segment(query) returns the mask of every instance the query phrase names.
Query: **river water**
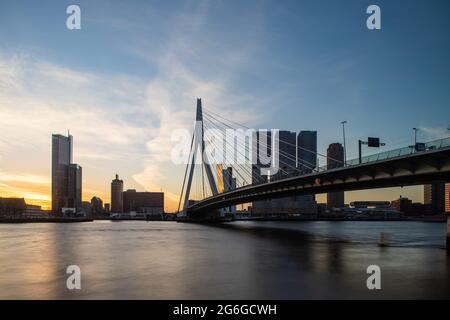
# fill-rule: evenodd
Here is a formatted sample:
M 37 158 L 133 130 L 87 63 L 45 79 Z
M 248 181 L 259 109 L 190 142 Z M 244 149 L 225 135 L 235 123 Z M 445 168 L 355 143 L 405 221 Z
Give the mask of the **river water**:
M 403 222 L 235 222 L 226 224 L 204 225 L 169 222 L 119 222 L 99 221 L 87 223 L 0 224 L 0 299 L 318 299 L 375 299 L 450 298 L 450 258 L 445 249 L 446 224 L 438 223 Z M 81 290 L 68 290 L 66 284 L 68 265 L 78 265 L 81 270 Z M 366 284 L 368 276 L 366 270 L 369 265 L 378 265 L 381 270 L 381 290 L 368 290 Z M 388 232 L 391 236 L 390 246 L 386 247 L 377 246 L 380 232 Z

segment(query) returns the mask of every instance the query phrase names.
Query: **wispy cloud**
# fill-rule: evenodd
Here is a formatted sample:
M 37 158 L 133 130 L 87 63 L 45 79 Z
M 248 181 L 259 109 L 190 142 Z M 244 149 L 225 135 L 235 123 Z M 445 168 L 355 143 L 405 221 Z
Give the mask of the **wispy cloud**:
M 249 94 L 237 94 L 233 87 L 233 75 L 251 60 L 252 46 L 240 47 L 229 45 L 227 51 L 221 51 L 221 45 L 216 48 L 220 53 L 220 65 L 213 69 L 218 72 L 205 73 L 202 57 L 207 61 L 208 49 L 221 43 L 210 43 L 211 36 L 205 36 L 204 22 L 208 17 L 209 1 L 200 1 L 192 9 L 176 12 L 171 16 L 170 25 L 172 31 L 159 46 L 157 50 L 148 50 L 146 41 L 142 45 L 132 46 L 129 54 L 140 57 L 145 69 L 147 63 L 156 73 L 146 78 L 124 74 L 104 74 L 70 68 L 19 53 L 12 55 L 0 52 L 0 125 L 4 133 L 0 140 L 0 156 L 12 167 L 13 158 L 33 151 L 35 162 L 27 165 L 49 165 L 51 133 L 65 133 L 69 128 L 75 139 L 74 159 L 82 165 L 89 164 L 90 174 L 83 177 L 85 189 L 97 190 L 109 196 L 109 181 L 104 169 L 109 169 L 111 175 L 118 170 L 126 171 L 128 176 L 123 177 L 128 185 L 132 183 L 131 179 L 147 190 L 164 190 L 170 209 L 175 207 L 184 167 L 171 164 L 170 156 L 173 145 L 171 141 L 172 132 L 179 128 L 192 129 L 195 114 L 195 98 L 201 97 L 206 108 L 239 120 L 239 122 L 254 125 L 263 122 L 265 115 L 262 106 L 268 103 Z M 11 175 L 19 175 L 17 167 Z
M 420 128 L 419 132 L 425 135 L 425 139 L 429 140 L 436 139 L 442 139 L 442 138 L 450 136 L 450 126 L 448 127 L 420 127 Z
M 1 171 L 0 172 L 0 181 L 5 182 L 25 182 L 33 184 L 49 184 L 50 180 L 49 177 L 30 174 L 8 174 Z
M 236 94 L 231 88 L 231 82 L 234 74 L 249 60 L 251 53 L 241 49 L 231 50 L 220 52 L 222 67 L 220 73 L 205 74 L 200 70 L 196 70 L 192 59 L 201 59 L 211 44 L 200 39 L 209 38 L 203 36 L 205 29 L 201 27 L 208 14 L 208 2 L 201 2 L 197 8 L 188 13 L 184 12 L 177 14 L 172 26 L 175 31 L 169 35 L 160 52 L 156 56 L 153 52 L 143 49 L 133 48 L 132 52 L 155 66 L 157 71 L 155 78 L 150 81 L 146 88 L 146 101 L 150 109 L 157 110 L 159 123 L 158 132 L 147 141 L 146 148 L 148 152 L 144 161 L 144 169 L 132 176 L 138 183 L 151 189 L 156 189 L 161 186 L 168 186 L 171 190 L 165 194 L 176 204 L 184 167 L 180 166 L 174 167 L 170 162 L 170 155 L 173 144 L 171 137 L 174 130 L 182 128 L 192 130 L 195 113 L 195 98 L 201 97 L 205 108 L 224 114 L 243 123 L 256 125 L 262 123 L 266 115 L 261 109 L 267 103 L 250 95 Z
M 123 76 L 113 77 L 78 71 L 23 56 L 6 56 L 0 53 L 0 72 L 2 76 L 0 100 L 0 125 L 3 130 L 0 146 L 3 161 L 13 162 L 13 157 L 24 156 L 26 152 L 33 152 L 41 164 L 50 159 L 50 134 L 70 129 L 75 138 L 75 160 L 83 162 L 89 161 L 90 165 L 103 168 L 107 162 L 126 162 L 136 170 L 131 177 L 146 190 L 165 190 L 169 209 L 175 207 L 182 169 L 171 164 L 170 159 L 172 131 L 182 128 L 192 129 L 196 97 L 203 97 L 205 107 L 215 110 L 226 108 L 228 114 L 239 115 L 242 122 L 255 121 L 249 101 L 254 102 L 252 97 L 240 97 L 233 94 L 227 89 L 226 83 L 216 79 L 201 79 L 173 53 L 158 61 L 158 75 L 150 81 Z M 35 175 L 21 175 L 16 168 L 14 173 L 0 173 L 0 180 L 17 180 L 30 183 L 49 183 L 48 179 Z M 104 185 L 103 194 L 107 194 L 109 180 L 94 183 Z M 84 176 L 84 184 L 89 184 L 98 177 Z M 246 103 L 248 112 L 239 111 L 240 103 Z M 112 163 L 111 172 L 117 171 Z M 29 167 L 34 166 L 30 160 Z

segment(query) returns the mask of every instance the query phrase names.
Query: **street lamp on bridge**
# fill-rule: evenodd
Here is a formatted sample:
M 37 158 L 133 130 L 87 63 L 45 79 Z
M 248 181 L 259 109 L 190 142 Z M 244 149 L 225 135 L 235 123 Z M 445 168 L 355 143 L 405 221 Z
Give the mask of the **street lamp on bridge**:
M 346 166 L 346 158 L 347 160 L 346 153 L 346 146 L 345 129 L 345 123 L 346 125 L 347 121 L 342 121 L 341 124 L 342 124 L 343 132 L 343 139 L 344 155 L 344 166 Z
M 418 145 L 417 144 L 417 134 L 419 130 L 418 128 L 413 128 L 414 134 L 414 146 Z

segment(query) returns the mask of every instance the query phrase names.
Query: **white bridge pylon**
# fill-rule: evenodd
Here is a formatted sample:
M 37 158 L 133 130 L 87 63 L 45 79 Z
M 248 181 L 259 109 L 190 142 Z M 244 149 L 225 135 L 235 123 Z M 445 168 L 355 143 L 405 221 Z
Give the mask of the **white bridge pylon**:
M 184 178 L 182 190 L 182 197 L 184 190 L 184 201 L 183 210 L 181 214 L 182 216 L 186 216 L 188 205 L 189 207 L 189 198 L 197 156 L 201 156 L 201 164 L 203 165 L 212 194 L 217 196 L 218 192 L 218 189 L 210 166 L 211 162 L 205 150 L 202 105 L 201 99 L 197 97 L 196 119 L 194 129 L 194 133 L 191 145 L 191 148 Z M 186 181 L 186 175 L 188 172 L 188 177 L 185 192 L 184 189 L 184 185 Z M 179 206 L 180 206 L 182 198 L 180 196 L 180 201 Z

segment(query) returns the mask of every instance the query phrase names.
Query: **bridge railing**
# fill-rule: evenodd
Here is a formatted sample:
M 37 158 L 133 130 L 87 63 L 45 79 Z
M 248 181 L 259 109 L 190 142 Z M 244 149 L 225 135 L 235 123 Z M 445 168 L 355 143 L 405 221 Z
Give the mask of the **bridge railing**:
M 426 143 L 423 151 L 418 151 L 412 146 L 405 147 L 367 156 L 361 158 L 361 164 L 364 164 L 372 162 L 381 161 L 394 158 L 412 154 L 417 153 L 423 153 L 450 147 L 450 137 L 447 138 L 436 140 Z M 270 180 L 273 181 L 280 180 L 284 178 L 305 175 L 305 173 L 297 172 L 293 172 L 293 173 L 283 177 L 281 176 L 276 179 Z M 347 162 L 346 167 L 360 165 L 359 159 L 354 159 Z M 315 168 L 314 172 L 322 172 L 328 170 L 326 165 Z M 265 182 L 261 182 L 250 185 L 243 186 L 235 189 L 247 188 L 252 186 L 267 183 Z
M 416 151 L 415 146 L 410 146 L 392 150 L 387 151 L 380 153 L 367 156 L 361 158 L 361 164 L 369 163 L 377 161 L 385 160 L 402 156 L 409 155 L 420 152 L 427 152 L 427 151 L 439 149 L 450 146 L 450 137 L 436 140 L 426 143 L 425 144 L 425 149 L 422 151 Z M 349 166 L 359 165 L 360 163 L 359 159 L 353 159 L 349 161 L 348 160 L 346 165 Z
M 425 152 L 439 149 L 444 148 L 450 146 L 450 137 L 440 139 L 425 143 L 425 149 L 422 151 L 417 151 L 414 146 L 410 146 L 387 151 L 375 154 L 362 157 L 360 162 L 359 158 L 353 159 L 347 161 L 346 166 L 347 167 L 370 163 L 399 157 L 409 155 L 416 153 Z M 288 177 L 301 176 L 305 174 L 301 172 L 293 172 L 288 175 L 281 175 L 277 177 L 272 177 L 271 181 L 281 180 Z M 317 172 L 323 172 L 329 170 L 327 165 L 317 167 L 314 171 Z M 260 182 L 256 184 L 263 184 L 266 182 Z
M 357 166 L 357 165 L 370 163 L 399 157 L 409 155 L 416 153 L 426 152 L 443 148 L 450 147 L 450 137 L 440 139 L 425 143 L 425 149 L 422 151 L 418 151 L 412 146 L 405 147 L 387 151 L 371 155 L 366 156 L 361 158 L 361 164 L 358 157 L 357 159 L 348 160 L 345 167 Z M 307 174 L 310 174 L 314 172 L 322 172 L 330 170 L 327 165 L 323 165 L 315 168 L 307 173 L 296 171 L 290 172 L 289 174 L 285 175 L 282 174 L 271 177 L 270 181 L 272 182 L 280 180 L 291 177 L 300 176 Z M 267 183 L 267 181 L 260 181 L 251 185 L 258 185 Z M 337 168 L 342 168 L 342 166 Z

